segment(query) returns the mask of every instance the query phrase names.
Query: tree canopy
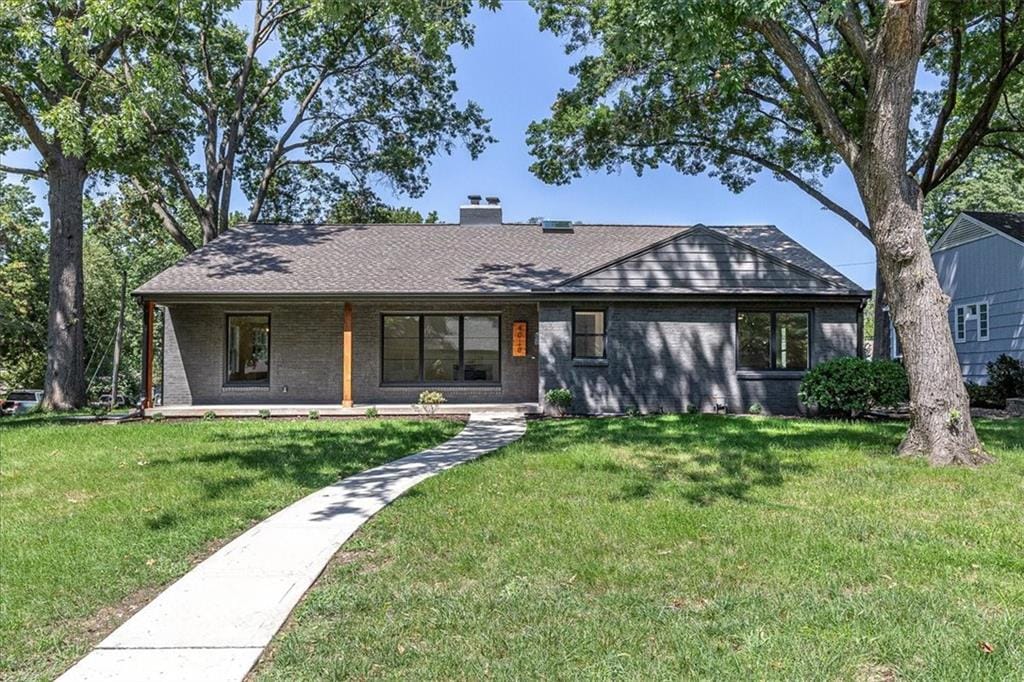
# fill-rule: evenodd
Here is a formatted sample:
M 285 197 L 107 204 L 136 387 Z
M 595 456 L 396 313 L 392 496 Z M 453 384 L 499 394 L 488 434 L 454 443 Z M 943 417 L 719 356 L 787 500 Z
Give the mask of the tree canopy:
M 457 104 L 454 66 L 447 51 L 454 45 L 468 45 L 472 39 L 468 0 L 445 4 L 373 0 L 326 4 L 287 0 L 258 0 L 253 4 L 252 27 L 238 26 L 232 18 L 237 2 L 203 2 L 190 13 L 167 54 L 143 53 L 126 57 L 130 70 L 143 63 L 154 82 L 139 81 L 139 88 L 158 88 L 168 94 L 143 112 L 152 137 L 139 151 L 132 173 L 137 189 L 147 197 L 171 235 L 188 251 L 195 247 L 181 232 L 182 215 L 174 200 L 197 217 L 205 243 L 230 227 L 233 191 L 238 186 L 250 201 L 245 220 L 322 220 L 341 197 L 366 194 L 371 181 L 383 182 L 400 193 L 418 197 L 428 186 L 427 168 L 433 155 L 451 152 L 460 141 L 474 158 L 490 139 L 487 122 L 476 103 Z

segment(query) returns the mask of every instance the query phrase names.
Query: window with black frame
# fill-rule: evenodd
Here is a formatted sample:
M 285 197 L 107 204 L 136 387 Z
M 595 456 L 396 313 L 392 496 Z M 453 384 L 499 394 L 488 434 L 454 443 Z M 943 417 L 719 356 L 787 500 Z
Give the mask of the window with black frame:
M 416 314 L 412 315 L 382 315 L 382 366 L 381 381 L 385 384 L 444 384 L 468 382 L 485 382 L 496 383 L 500 381 L 500 316 L 483 314 Z
M 602 359 L 606 357 L 606 327 L 605 310 L 575 310 L 573 318 L 573 357 L 580 359 Z
M 739 369 L 752 370 L 784 370 L 798 371 L 809 369 L 809 312 L 780 312 L 742 311 L 737 313 L 737 365 Z
M 231 384 L 256 385 L 269 383 L 270 359 L 270 316 L 266 314 L 231 314 L 227 316 L 226 351 L 226 383 Z

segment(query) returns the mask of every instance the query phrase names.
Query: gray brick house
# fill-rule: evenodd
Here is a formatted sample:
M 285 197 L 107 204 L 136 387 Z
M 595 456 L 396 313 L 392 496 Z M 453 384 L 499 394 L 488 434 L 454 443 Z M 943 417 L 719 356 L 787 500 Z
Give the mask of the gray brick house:
M 806 369 L 827 358 L 861 353 L 862 311 L 868 294 L 773 226 L 672 226 L 503 223 L 500 203 L 473 196 L 461 209 L 459 224 L 404 225 L 253 224 L 234 229 L 153 278 L 133 293 L 145 306 L 147 323 L 146 404 L 152 407 L 153 383 L 162 384 L 162 405 L 408 405 L 426 388 L 441 390 L 450 403 L 512 403 L 541 406 L 547 389 L 570 387 L 576 412 L 717 410 L 744 412 L 756 401 L 769 413 L 798 413 L 797 387 Z M 155 313 L 162 312 L 162 352 L 154 356 Z

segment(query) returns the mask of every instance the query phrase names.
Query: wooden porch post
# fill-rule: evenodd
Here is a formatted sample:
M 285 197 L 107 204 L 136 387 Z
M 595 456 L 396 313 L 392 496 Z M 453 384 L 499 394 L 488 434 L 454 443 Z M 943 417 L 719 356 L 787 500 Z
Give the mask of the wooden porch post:
M 353 405 L 352 389 L 352 362 L 353 342 L 352 338 L 353 332 L 353 313 L 351 303 L 345 302 L 343 312 L 343 356 L 342 407 L 350 407 Z
M 154 341 L 154 312 L 155 304 L 151 301 L 146 301 L 144 305 L 144 345 L 143 354 L 143 396 L 142 405 L 145 410 L 153 407 L 154 398 L 153 373 Z

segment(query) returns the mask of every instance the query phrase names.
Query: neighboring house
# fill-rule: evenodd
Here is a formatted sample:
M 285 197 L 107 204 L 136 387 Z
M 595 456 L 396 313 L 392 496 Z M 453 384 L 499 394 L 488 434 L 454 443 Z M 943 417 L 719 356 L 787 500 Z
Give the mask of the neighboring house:
M 959 214 L 935 242 L 932 248 L 933 259 L 942 289 L 950 298 L 949 320 L 964 380 L 980 383 L 987 382 L 986 364 L 1003 354 L 1024 361 L 1024 213 L 1006 213 L 967 211 Z M 890 334 L 893 341 L 892 354 L 897 358 L 901 353 L 895 334 Z
M 374 225 L 258 224 L 235 228 L 153 278 L 134 292 L 145 305 L 150 350 L 155 308 L 164 310 L 163 397 L 164 405 L 291 404 L 411 404 L 425 388 L 441 390 L 450 403 L 525 403 L 535 408 L 549 388 L 571 388 L 577 412 L 717 410 L 745 411 L 755 402 L 771 413 L 798 413 L 797 388 L 807 368 L 829 357 L 860 354 L 866 292 L 773 226 L 672 226 L 503 223 L 498 199 L 473 197 L 461 210 L 459 224 Z M 154 360 L 148 351 L 144 381 L 151 393 Z

